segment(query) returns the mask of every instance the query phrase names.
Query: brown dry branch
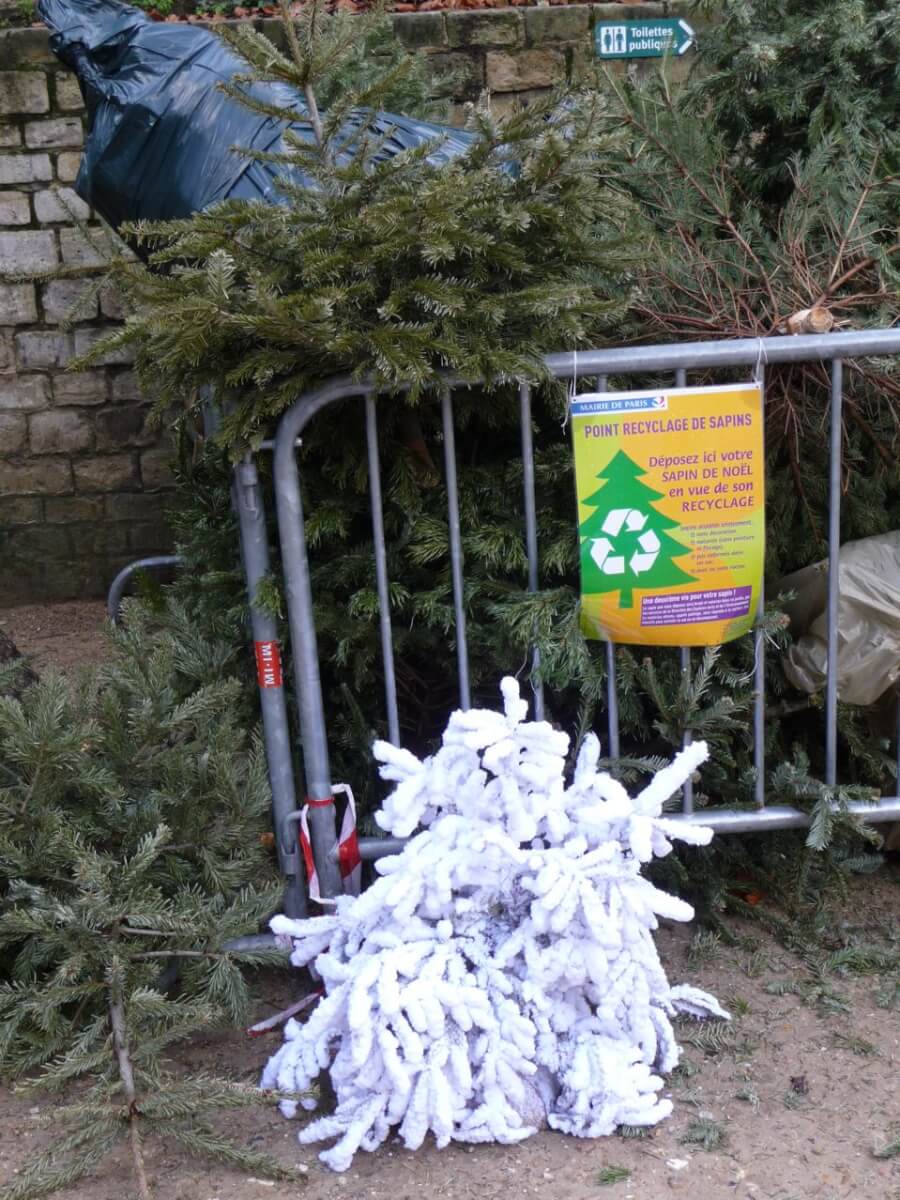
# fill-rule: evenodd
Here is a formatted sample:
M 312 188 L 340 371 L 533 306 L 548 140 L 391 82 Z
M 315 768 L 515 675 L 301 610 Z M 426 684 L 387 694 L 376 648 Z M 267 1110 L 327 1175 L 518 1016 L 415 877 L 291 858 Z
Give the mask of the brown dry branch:
M 863 169 L 823 160 L 795 164 L 793 195 L 777 215 L 755 206 L 728 155 L 691 129 L 667 91 L 634 90 L 609 77 L 614 122 L 631 129 L 635 150 L 622 167 L 620 185 L 637 198 L 652 227 L 652 252 L 640 277 L 632 310 L 641 340 L 750 339 L 869 326 L 896 320 L 896 292 L 888 265 L 900 247 L 896 234 L 882 214 L 893 210 L 883 202 L 897 177 L 880 175 L 877 152 Z M 816 537 L 821 533 L 804 479 L 809 448 L 821 445 L 821 419 L 828 409 L 829 373 L 822 364 L 770 366 L 766 374 L 768 447 L 775 455 L 781 451 L 796 494 Z M 845 374 L 844 439 L 853 428 L 874 448 L 877 463 L 888 469 L 896 464 L 894 440 L 900 430 L 900 378 L 882 363 L 855 359 Z

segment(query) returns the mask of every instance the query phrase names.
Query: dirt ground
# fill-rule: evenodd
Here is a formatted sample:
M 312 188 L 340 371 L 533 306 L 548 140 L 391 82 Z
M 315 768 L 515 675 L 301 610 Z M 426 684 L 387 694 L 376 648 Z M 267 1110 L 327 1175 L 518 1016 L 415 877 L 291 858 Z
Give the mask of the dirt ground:
M 302 1194 L 310 1200 L 474 1200 L 487 1200 L 550 1195 L 561 1200 L 725 1200 L 900 1200 L 900 1154 L 879 1158 L 876 1153 L 900 1137 L 900 974 L 848 974 L 794 957 L 765 932 L 757 921 L 735 926 L 738 944 L 728 946 L 702 930 L 665 927 L 658 937 L 664 964 L 672 981 L 690 981 L 713 991 L 733 1013 L 731 1025 L 682 1024 L 683 1064 L 667 1082 L 675 1107 L 673 1116 L 645 1137 L 578 1140 L 545 1131 L 518 1147 L 452 1146 L 438 1153 L 431 1144 L 413 1154 L 394 1144 L 358 1157 L 348 1173 L 337 1177 L 320 1166 L 313 1148 L 296 1143 L 296 1125 L 261 1107 L 232 1117 L 228 1130 L 239 1143 L 266 1151 L 304 1171 L 307 1185 L 271 1183 L 186 1157 L 177 1147 L 158 1145 L 149 1150 L 151 1174 L 158 1200 L 282 1200 Z M 52 663 L 67 670 L 102 656 L 102 604 L 82 603 L 0 611 L 0 621 L 39 670 Z M 834 944 L 875 944 L 896 954 L 900 947 L 900 864 L 892 862 L 876 875 L 859 880 L 834 926 Z M 40 1123 L 53 1102 L 5 1095 L 0 1098 L 0 1183 L 11 1183 L 30 1152 L 55 1136 Z M 177 1051 L 178 1063 L 253 1082 L 276 1041 L 232 1034 L 193 1041 Z M 121 1154 L 107 1160 L 93 1177 L 66 1193 L 75 1200 L 120 1200 L 133 1194 L 128 1158 Z M 259 1016 L 268 1015 L 284 1004 L 284 985 L 271 979 L 260 986 Z M 622 1168 L 618 1182 L 607 1182 L 610 1167 Z
M 81 666 L 99 664 L 105 658 L 106 644 L 103 634 L 106 617 L 105 603 L 99 599 L 73 602 L 0 608 L 0 628 L 11 637 L 22 654 L 27 656 L 37 674 L 50 668 L 65 672 L 76 670 Z

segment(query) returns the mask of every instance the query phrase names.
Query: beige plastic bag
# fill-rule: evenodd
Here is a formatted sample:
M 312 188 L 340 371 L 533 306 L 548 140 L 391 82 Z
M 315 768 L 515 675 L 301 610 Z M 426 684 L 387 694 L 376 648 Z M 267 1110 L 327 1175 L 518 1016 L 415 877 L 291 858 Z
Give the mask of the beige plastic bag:
M 838 695 L 843 702 L 867 707 L 895 686 L 900 675 L 900 530 L 843 545 L 839 555 L 840 597 L 838 611 Z M 827 634 L 826 613 L 828 560 L 807 567 L 780 581 L 779 593 L 795 592 L 795 599 L 784 604 L 795 634 L 802 634 L 786 655 L 784 670 L 791 684 L 810 695 L 825 687 L 827 664 Z

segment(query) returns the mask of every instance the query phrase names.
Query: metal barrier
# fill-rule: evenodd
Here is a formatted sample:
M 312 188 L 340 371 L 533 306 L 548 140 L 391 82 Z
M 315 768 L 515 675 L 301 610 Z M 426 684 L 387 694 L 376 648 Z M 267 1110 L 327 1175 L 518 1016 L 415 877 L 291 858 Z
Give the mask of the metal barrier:
M 114 578 L 108 590 L 106 603 L 108 619 L 114 624 L 119 624 L 121 607 L 126 589 L 136 574 L 143 572 L 178 567 L 182 561 L 179 555 L 157 555 L 136 560 L 126 565 Z
M 341 889 L 326 715 L 323 704 L 296 444 L 309 422 L 335 402 L 358 395 L 364 402 L 386 712 L 390 741 L 399 744 L 399 728 L 379 462 L 376 387 L 370 382 L 338 377 L 300 399 L 281 418 L 274 446 L 275 493 L 302 748 L 312 851 L 322 896 L 336 896 Z M 674 386 L 686 386 L 688 372 L 747 367 L 761 380 L 765 363 L 829 362 L 831 371 L 829 532 L 829 562 L 837 563 L 840 540 L 842 360 L 877 355 L 900 355 L 900 329 L 584 351 L 546 356 L 547 372 L 558 379 L 594 377 L 601 392 L 609 376 L 673 373 Z M 249 457 L 236 470 L 234 488 L 251 609 L 280 862 L 287 881 L 286 911 L 297 916 L 305 910 L 303 871 L 295 830 L 297 814 L 289 730 L 275 620 L 252 602 L 269 569 L 269 553 L 259 480 Z M 764 743 L 764 635 L 756 626 L 753 721 L 756 809 L 707 809 L 695 814 L 691 789 L 685 789 L 678 818 L 705 823 L 722 832 L 756 832 L 807 826 L 808 814 L 789 806 L 766 806 Z M 459 516 L 452 391 L 474 383 L 447 376 L 440 397 L 460 703 L 470 705 L 469 673 L 463 591 L 464 568 Z M 530 386 L 520 386 L 523 475 L 523 530 L 527 554 L 529 592 L 538 592 L 538 544 Z M 825 718 L 827 785 L 837 783 L 837 678 L 836 674 L 838 571 L 830 569 L 828 589 L 828 655 Z M 619 755 L 615 646 L 607 642 L 609 747 L 613 759 Z M 875 804 L 853 803 L 849 810 L 866 821 L 900 820 L 900 798 L 894 796 Z M 386 839 L 361 839 L 362 858 L 372 859 L 396 850 L 399 843 Z M 543 716 L 542 686 L 534 682 L 534 713 Z M 682 670 L 690 668 L 690 649 L 681 648 Z

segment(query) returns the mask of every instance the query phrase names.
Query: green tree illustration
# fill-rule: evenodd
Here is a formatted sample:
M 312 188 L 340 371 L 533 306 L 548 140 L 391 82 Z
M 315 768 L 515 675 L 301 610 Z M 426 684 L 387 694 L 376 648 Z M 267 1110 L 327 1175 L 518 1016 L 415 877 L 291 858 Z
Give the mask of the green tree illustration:
M 692 551 L 673 538 L 668 531 L 679 527 L 678 522 L 658 512 L 652 504 L 664 496 L 640 481 L 639 477 L 648 473 L 620 450 L 596 477 L 607 482 L 583 502 L 596 509 L 580 524 L 582 589 L 585 594 L 619 591 L 618 607 L 625 610 L 633 606 L 633 588 L 651 589 L 678 585 L 696 581 L 671 560 Z M 647 518 L 640 529 L 623 527 L 612 534 L 606 521 L 615 510 L 636 511 Z M 634 555 L 647 549 L 638 540 L 648 532 L 654 534 L 658 545 L 653 563 L 646 566 L 638 559 L 635 570 L 632 566 Z M 624 559 L 624 569 L 614 573 L 602 570 L 592 554 L 595 542 L 605 538 L 608 545 L 608 565 L 621 565 L 620 560 Z

